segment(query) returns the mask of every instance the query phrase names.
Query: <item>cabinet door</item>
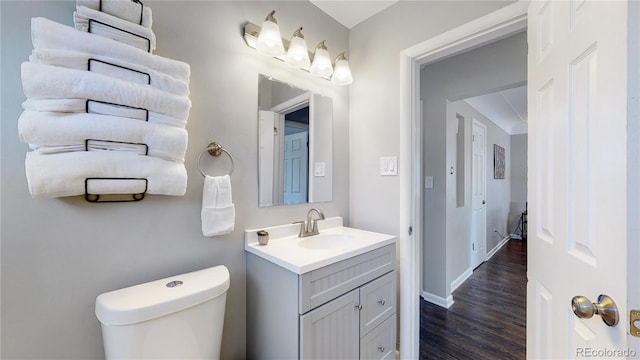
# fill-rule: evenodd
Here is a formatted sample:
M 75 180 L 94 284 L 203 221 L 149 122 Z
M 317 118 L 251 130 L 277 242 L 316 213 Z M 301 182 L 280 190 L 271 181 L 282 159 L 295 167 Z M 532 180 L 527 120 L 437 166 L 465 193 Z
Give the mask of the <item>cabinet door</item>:
M 396 312 L 396 272 L 391 272 L 361 287 L 360 297 L 362 308 L 360 322 L 360 333 L 362 337 L 367 334 L 390 316 Z
M 300 359 L 357 359 L 359 355 L 359 290 L 356 289 L 331 301 L 300 317 Z

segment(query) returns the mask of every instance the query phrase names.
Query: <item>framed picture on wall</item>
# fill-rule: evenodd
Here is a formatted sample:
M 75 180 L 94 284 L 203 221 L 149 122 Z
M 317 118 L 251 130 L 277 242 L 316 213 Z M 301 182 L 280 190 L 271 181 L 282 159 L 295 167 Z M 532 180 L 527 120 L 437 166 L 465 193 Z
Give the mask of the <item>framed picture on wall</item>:
M 494 179 L 505 179 L 505 149 L 497 144 L 494 144 Z

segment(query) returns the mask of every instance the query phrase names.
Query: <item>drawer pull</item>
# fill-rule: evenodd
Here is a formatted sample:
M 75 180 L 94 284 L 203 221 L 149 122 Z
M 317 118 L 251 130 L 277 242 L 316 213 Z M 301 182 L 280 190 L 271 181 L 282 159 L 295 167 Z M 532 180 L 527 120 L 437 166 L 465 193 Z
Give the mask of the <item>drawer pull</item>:
M 384 306 L 385 304 L 385 300 L 380 300 L 378 301 L 379 305 Z
M 385 351 L 385 347 L 381 345 L 380 346 L 379 344 L 378 349 L 380 352 L 384 352 Z
M 361 311 L 363 307 L 360 303 L 359 305 L 355 305 L 355 309 L 359 311 Z

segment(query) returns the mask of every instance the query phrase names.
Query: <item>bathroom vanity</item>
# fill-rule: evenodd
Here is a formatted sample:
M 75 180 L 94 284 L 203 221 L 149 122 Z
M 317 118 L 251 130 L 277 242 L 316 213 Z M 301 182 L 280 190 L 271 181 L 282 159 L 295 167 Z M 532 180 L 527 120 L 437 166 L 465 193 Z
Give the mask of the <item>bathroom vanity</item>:
M 320 235 L 298 239 L 296 225 L 288 225 L 266 229 L 275 237 L 266 246 L 258 245 L 256 231 L 249 230 L 245 233 L 247 256 L 247 341 L 248 357 L 252 359 L 270 358 L 275 359 L 322 359 L 331 358 L 354 359 L 394 359 L 396 339 L 396 307 L 395 236 L 343 227 L 341 217 L 318 221 Z

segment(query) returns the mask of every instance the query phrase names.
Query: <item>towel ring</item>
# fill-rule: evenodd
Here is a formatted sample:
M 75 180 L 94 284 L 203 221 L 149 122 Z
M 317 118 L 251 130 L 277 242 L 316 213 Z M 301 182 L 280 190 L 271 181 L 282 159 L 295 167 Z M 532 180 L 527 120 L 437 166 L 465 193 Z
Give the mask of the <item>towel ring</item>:
M 234 170 L 234 161 L 232 156 L 229 151 L 228 151 L 217 142 L 212 142 L 199 154 L 198 161 L 198 167 L 201 174 L 205 177 L 207 176 L 203 170 L 201 164 L 201 160 L 203 155 L 207 152 L 212 156 L 220 156 L 223 152 L 227 154 L 231 161 L 231 167 L 228 175 L 232 174 Z

